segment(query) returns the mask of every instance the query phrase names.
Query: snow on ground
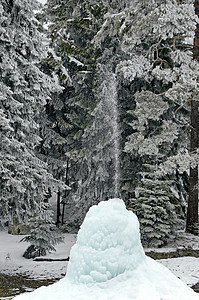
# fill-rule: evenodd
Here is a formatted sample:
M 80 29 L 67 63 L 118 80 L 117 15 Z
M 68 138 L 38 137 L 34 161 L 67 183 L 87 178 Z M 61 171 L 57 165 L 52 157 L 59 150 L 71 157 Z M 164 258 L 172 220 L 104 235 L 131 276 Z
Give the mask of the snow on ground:
M 29 244 L 24 242 L 19 243 L 23 236 L 11 235 L 4 231 L 0 231 L 0 273 L 11 274 L 11 275 L 20 274 L 29 276 L 36 279 L 60 278 L 65 275 L 67 267 L 68 261 L 41 262 L 36 262 L 32 260 L 33 259 L 28 260 L 22 257 L 23 253 Z M 163 259 L 158 261 L 164 265 L 168 268 L 178 277 L 187 284 L 191 286 L 199 282 L 199 258 L 189 257 L 180 257 L 182 258 Z M 64 243 L 59 244 L 55 247 L 57 251 L 49 254 L 44 258 L 65 259 L 69 256 L 71 247 L 75 243 L 76 239 L 76 235 L 72 234 L 64 234 Z M 170 248 L 150 249 L 151 250 L 155 250 L 159 252 L 169 252 L 175 250 L 175 248 Z M 189 239 L 193 244 L 193 239 L 195 239 L 197 243 L 194 244 L 193 248 L 196 248 L 197 244 L 199 247 L 199 238 L 195 237 L 194 236 L 192 240 L 189 234 Z M 187 242 L 185 246 L 188 246 Z
M 48 287 L 43 287 L 38 289 L 31 293 L 27 293 L 17 296 L 15 300 L 41 300 L 45 299 L 52 300 L 86 300 L 128 300 L 132 299 L 137 300 L 199 300 L 199 294 L 197 294 L 168 270 L 167 268 L 145 255 L 140 241 L 139 226 L 136 216 L 131 212 L 126 210 L 124 202 L 119 199 L 112 199 L 108 201 L 101 202 L 89 210 L 78 234 L 77 240 L 70 253 L 70 260 L 68 265 L 67 274 L 63 279 Z
M 4 231 L 0 231 L 0 273 L 8 274 L 12 275 L 19 274 L 30 276 L 32 278 L 39 279 L 60 278 L 64 276 L 66 272 L 68 261 L 41 262 L 36 262 L 31 259 L 29 260 L 22 257 L 25 250 L 29 244 L 25 242 L 19 242 L 24 236 L 11 235 Z M 182 257 L 178 258 L 166 259 L 157 260 L 171 270 L 174 274 L 187 284 L 191 286 L 199 282 L 199 258 L 189 257 Z M 56 251 L 49 254 L 44 258 L 66 259 L 69 255 L 72 246 L 76 240 L 76 234 L 64 234 L 64 243 L 55 246 Z M 192 246 L 194 248 L 199 248 L 199 237 L 189 235 L 185 235 L 179 245 L 184 245 L 184 247 Z M 170 252 L 176 249 L 173 244 L 171 247 L 156 249 L 146 249 L 161 252 Z
M 173 275 L 174 274 L 189 286 L 192 286 L 199 282 L 199 258 L 197 258 L 189 256 L 190 257 L 183 257 L 164 259 L 156 260 L 165 266 L 172 271 Z M 153 251 L 156 252 L 165 252 L 163 253 L 170 252 L 175 252 L 176 249 L 185 249 L 190 250 L 195 249 L 199 249 L 199 236 L 195 236 L 191 234 L 187 233 L 183 231 L 179 231 L 176 239 L 174 240 L 166 247 L 156 249 L 150 248 L 152 249 L 146 249 L 147 252 Z
M 158 260 L 158 261 L 172 271 L 172 273 L 176 275 L 178 277 L 185 283 L 190 286 L 192 286 L 199 282 L 199 258 L 189 257 L 181 257 L 177 258 L 167 259 Z
M 55 278 L 59 278 L 65 275 L 68 261 L 42 262 L 37 262 L 30 259 L 26 259 L 22 257 L 23 253 L 29 245 L 28 243 L 24 242 L 18 242 L 25 236 L 9 235 L 4 231 L 0 231 L 0 273 L 15 275 L 16 274 L 23 274 L 31 277 L 37 279 Z M 67 259 L 69 255 L 70 250 L 76 239 L 76 235 L 72 234 L 64 234 L 64 242 L 56 246 L 56 252 L 53 252 L 47 255 L 45 258 L 63 259 Z

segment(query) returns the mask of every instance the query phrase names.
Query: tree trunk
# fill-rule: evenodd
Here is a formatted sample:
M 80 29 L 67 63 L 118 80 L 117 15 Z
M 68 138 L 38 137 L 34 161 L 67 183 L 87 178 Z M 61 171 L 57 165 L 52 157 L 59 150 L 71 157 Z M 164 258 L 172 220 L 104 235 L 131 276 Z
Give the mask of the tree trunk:
M 64 221 L 65 207 L 65 203 L 63 203 L 62 212 L 62 220 L 61 224 L 64 225 Z
M 61 195 L 60 191 L 58 191 L 57 196 L 57 215 L 56 222 L 56 226 L 59 227 L 61 212 L 60 204 L 61 202 Z
M 189 185 L 189 195 L 187 213 L 186 227 L 186 231 L 193 234 L 198 234 L 198 166 L 193 169 L 191 168 L 190 167 Z M 193 99 L 191 102 L 191 130 L 190 151 L 192 152 L 196 151 L 199 145 L 199 99 L 197 100 Z M 193 58 L 199 61 L 199 24 L 197 24 L 197 29 L 196 27 L 195 34 L 193 52 Z M 199 0 L 194 1 L 195 11 L 198 17 L 199 15 Z

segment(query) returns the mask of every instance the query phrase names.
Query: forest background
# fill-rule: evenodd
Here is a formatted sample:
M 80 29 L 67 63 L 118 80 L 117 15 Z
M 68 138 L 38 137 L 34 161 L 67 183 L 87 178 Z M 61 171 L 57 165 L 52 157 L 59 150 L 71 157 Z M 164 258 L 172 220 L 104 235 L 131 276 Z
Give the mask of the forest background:
M 2 0 L 0 7 L 0 153 L 1 160 L 0 169 L 1 186 L 0 203 L 1 226 L 14 234 L 29 234 L 25 239 L 31 242 L 32 246 L 27 255 L 41 255 L 54 249 L 54 245 L 61 241 L 54 224 L 53 213 L 48 200 L 56 196 L 56 226 L 66 232 L 77 232 L 90 206 L 110 198 L 117 197 L 124 199 L 127 207 L 135 212 L 140 222 L 142 241 L 144 245 L 159 247 L 176 238 L 179 229 L 184 229 L 188 232 L 198 235 L 198 143 L 199 139 L 198 116 L 198 78 L 199 74 L 198 59 L 198 2 L 170 0 L 137 1 L 125 0 L 120 1 L 68 0 L 48 0 L 44 7 L 35 1 L 15 0 Z

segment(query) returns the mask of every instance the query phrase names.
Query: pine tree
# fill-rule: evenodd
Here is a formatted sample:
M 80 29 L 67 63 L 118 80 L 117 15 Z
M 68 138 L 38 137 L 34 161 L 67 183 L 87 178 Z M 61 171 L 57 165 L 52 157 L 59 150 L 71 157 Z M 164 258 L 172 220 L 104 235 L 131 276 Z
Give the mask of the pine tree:
M 134 95 L 136 102 L 136 108 L 131 112 L 136 120 L 130 124 L 135 132 L 129 136 L 129 139 L 125 146 L 125 151 L 131 153 L 135 157 L 142 157 L 141 171 L 138 172 L 142 175 L 138 181 L 136 190 L 140 195 L 135 199 L 131 200 L 131 205 L 138 216 L 141 224 L 141 230 L 143 238 L 143 242 L 148 246 L 159 246 L 165 244 L 179 226 L 183 224 L 184 214 L 183 205 L 184 207 L 184 199 L 182 194 L 177 198 L 171 189 L 177 190 L 178 187 L 175 181 L 175 177 L 169 179 L 167 175 L 157 171 L 160 165 L 168 156 L 173 154 L 172 146 L 175 141 L 179 142 L 178 127 L 172 120 L 164 121 L 164 114 L 169 108 L 168 103 L 159 96 L 154 97 L 153 93 L 149 91 L 143 91 Z M 159 121 L 159 128 L 155 121 Z M 153 124 L 156 126 L 154 130 Z
M 52 157 L 52 164 L 63 179 L 70 183 L 71 191 L 66 193 L 62 197 L 74 203 L 73 210 L 77 219 L 82 219 L 82 212 L 88 209 L 94 198 L 98 201 L 113 193 L 112 183 L 114 157 L 110 150 L 112 146 L 110 134 L 110 128 L 102 133 L 108 122 L 102 124 L 100 114 L 104 113 L 103 106 L 103 87 L 106 80 L 102 66 L 108 63 L 108 78 L 117 78 L 116 90 L 120 116 L 120 149 L 126 149 L 120 153 L 122 160 L 120 168 L 122 172 L 120 183 L 122 195 L 127 199 L 134 197 L 134 189 L 141 170 L 147 159 L 152 160 L 158 156 L 158 176 L 165 176 L 168 180 L 168 174 L 172 174 L 175 185 L 179 188 L 178 178 L 174 175 L 183 176 L 186 167 L 182 168 L 182 160 L 194 165 L 196 158 L 187 154 L 188 137 L 187 132 L 189 105 L 189 100 L 197 90 L 198 66 L 193 62 L 186 36 L 193 37 L 196 20 L 191 2 L 180 3 L 173 1 L 131 1 L 83 1 L 69 2 L 50 0 L 47 7 L 47 16 L 51 23 L 49 30 L 52 50 L 48 58 L 49 69 L 64 87 L 63 94 L 55 101 L 48 102 L 48 120 L 53 126 L 51 132 L 57 138 L 51 143 L 47 133 L 44 145 L 45 151 Z M 179 191 L 180 197 L 179 202 L 185 200 Z M 116 65 L 117 75 L 114 74 Z
M 91 86 L 92 76 L 92 65 L 88 71 L 88 51 L 85 42 L 93 31 L 89 29 L 91 23 L 84 8 L 86 3 L 81 4 L 76 7 L 72 1 L 65 2 L 49 1 L 47 4 L 47 9 L 46 14 L 51 23 L 48 32 L 52 51 L 50 51 L 46 64 L 50 74 L 52 72 L 63 87 L 63 93 L 59 97 L 48 103 L 47 110 L 48 121 L 53 125 L 49 132 L 44 132 L 44 140 L 43 149 L 45 155 L 47 154 L 49 163 L 54 174 L 60 179 L 67 183 L 71 187 L 71 191 L 65 191 L 62 195 L 58 195 L 59 203 L 62 198 L 63 207 L 68 211 L 70 216 L 74 214 L 75 204 L 79 201 L 81 192 L 81 183 L 87 175 L 87 170 L 84 158 L 84 152 L 82 142 L 82 136 L 85 128 L 89 122 L 88 106 L 92 98 Z M 64 216 L 61 217 L 63 222 Z
M 39 32 L 39 24 L 32 11 L 39 8 L 38 4 L 34 1 L 17 0 L 11 1 L 3 0 L 0 5 L 0 23 L 1 27 L 0 44 L 0 86 L 1 138 L 1 145 L 0 150 L 1 161 L 0 174 L 1 182 L 0 210 L 2 219 L 8 220 L 9 216 L 11 224 L 14 216 L 21 222 L 26 222 L 28 218 L 28 212 L 34 211 L 36 204 L 44 199 L 48 187 L 52 185 L 59 185 L 49 173 L 47 164 L 40 160 L 36 154 L 36 147 L 40 144 L 41 140 L 39 132 L 38 118 L 44 111 L 44 107 L 47 101 L 49 101 L 52 91 L 57 91 L 58 88 L 53 80 L 38 68 L 38 64 L 41 58 L 45 56 L 45 37 Z
M 189 185 L 190 185 L 189 190 L 189 195 L 187 213 L 186 231 L 195 234 L 199 234 L 199 219 L 198 215 L 199 213 L 198 206 L 199 208 L 198 187 L 199 180 L 198 175 L 198 165 L 193 168 L 190 168 Z M 199 105 L 197 101 L 194 96 L 191 100 L 191 116 L 190 120 L 191 124 L 190 150 L 192 152 L 196 152 L 198 148 L 199 144 L 198 145 L 199 137 L 199 126 L 198 122 L 199 114 Z M 199 36 L 199 24 L 197 24 L 197 29 L 196 27 L 195 34 L 193 52 L 193 57 L 197 62 L 199 58 L 199 48 L 198 44 Z M 196 15 L 199 17 L 199 2 L 195 1 L 194 3 Z
M 136 212 L 139 219 L 141 232 L 141 236 L 143 244 L 147 247 L 153 246 L 158 247 L 165 245 L 167 242 L 176 236 L 176 230 L 183 225 L 183 219 L 180 220 L 179 215 L 183 216 L 181 204 L 172 192 L 172 186 L 175 186 L 175 181 L 163 178 L 157 176 L 156 171 L 157 166 L 154 164 L 143 164 L 143 170 L 140 175 L 141 175 L 141 179 L 139 184 L 136 188 L 136 198 L 131 200 L 129 208 Z
M 124 78 L 132 82 L 138 82 L 137 90 L 133 97 L 135 101 L 135 108 L 131 110 L 132 120 L 129 124 L 132 128 L 132 132 L 129 136 L 124 150 L 135 155 L 136 151 L 141 157 L 140 164 L 144 166 L 143 164 L 146 159 L 158 157 L 159 166 L 158 175 L 165 176 L 176 173 L 176 169 L 181 173 L 186 170 L 187 165 L 197 163 L 198 157 L 187 154 L 188 142 L 187 132 L 186 128 L 188 124 L 189 101 L 198 90 L 197 78 L 198 70 L 198 65 L 193 61 L 190 49 L 190 45 L 187 43 L 186 36 L 193 37 L 195 24 L 197 20 L 191 2 L 182 3 L 178 3 L 174 1 L 155 1 L 148 3 L 142 1 L 132 5 L 132 9 L 127 12 L 125 19 L 121 28 L 124 35 L 122 48 L 126 53 L 130 53 L 129 58 L 119 64 L 117 70 L 123 74 Z
M 114 162 L 115 158 L 112 150 L 114 146 L 110 114 L 105 117 L 105 114 L 111 108 L 106 108 L 105 99 L 111 84 L 105 81 L 115 82 L 116 76 L 114 75 L 115 63 L 112 58 L 118 42 L 116 36 L 113 41 L 108 37 L 102 41 L 102 46 L 97 43 L 100 38 L 100 32 L 104 22 L 104 15 L 108 12 L 114 13 L 126 7 L 126 1 L 114 1 L 110 3 L 107 1 L 78 1 L 74 6 L 74 1 L 62 2 L 54 1 L 48 1 L 47 10 L 47 17 L 50 21 L 49 34 L 53 50 L 49 56 L 48 62 L 57 75 L 64 89 L 62 96 L 58 100 L 60 107 L 56 108 L 52 101 L 50 105 L 48 118 L 54 123 L 54 128 L 67 143 L 60 145 L 63 159 L 69 166 L 69 172 L 67 177 L 71 190 L 66 196 L 62 195 L 65 203 L 72 200 L 73 206 L 71 213 L 77 221 L 80 224 L 86 212 L 91 205 L 114 195 Z M 110 60 L 108 70 L 102 67 L 106 64 L 107 60 Z
M 38 204 L 36 212 L 35 210 L 35 215 L 32 219 L 32 228 L 29 235 L 23 238 L 21 241 L 29 242 L 31 244 L 26 250 L 23 255 L 26 258 L 34 258 L 38 256 L 44 256 L 48 253 L 47 252 L 55 251 L 57 250 L 53 247 L 58 243 L 63 242 L 63 240 L 62 236 L 57 233 L 56 232 L 56 227 L 53 223 L 53 213 L 49 208 L 48 204 L 43 202 L 39 204 Z M 31 220 L 30 218 L 30 222 L 31 224 Z

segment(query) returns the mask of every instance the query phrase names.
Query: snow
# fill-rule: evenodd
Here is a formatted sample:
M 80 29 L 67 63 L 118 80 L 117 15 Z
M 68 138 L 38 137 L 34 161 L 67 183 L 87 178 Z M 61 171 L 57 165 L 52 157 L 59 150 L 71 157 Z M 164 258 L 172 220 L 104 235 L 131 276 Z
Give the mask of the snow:
M 0 231 L 0 247 L 1 251 L 0 260 L 0 272 L 9 275 L 19 274 L 29 276 L 34 279 L 45 279 L 60 278 L 65 275 L 68 263 L 65 261 L 37 262 L 25 259 L 22 256 L 29 244 L 25 243 L 19 243 L 23 236 L 10 235 L 3 231 Z M 199 270 L 197 267 L 199 264 L 199 258 L 189 257 L 183 257 L 179 258 L 165 259 L 157 260 L 171 270 L 172 272 L 184 282 L 190 286 L 192 286 L 198 282 L 199 282 Z M 64 238 L 64 243 L 55 246 L 56 252 L 47 255 L 45 258 L 58 259 L 65 259 L 69 256 L 70 250 L 76 240 L 76 234 L 63 234 Z M 186 234 L 186 236 L 180 236 L 180 241 L 176 240 L 175 244 L 166 248 L 152 249 L 154 248 L 146 249 L 148 252 L 152 251 L 159 252 L 170 252 L 175 251 L 178 244 L 186 248 L 191 245 L 193 249 L 197 249 L 199 242 L 199 237 Z M 183 231 L 181 235 L 184 235 Z
M 68 58 L 69 56 L 69 61 L 72 62 L 73 62 L 77 64 L 77 66 L 84 66 L 84 64 L 78 60 L 74 58 L 74 57 L 69 55 Z
M 48 0 L 37 0 L 44 5 L 47 1 Z
M 177 257 L 179 258 L 165 259 L 164 259 L 158 261 L 172 271 L 173 275 L 174 274 L 187 284 L 187 285 L 192 286 L 199 282 L 199 258 L 189 257 Z
M 78 234 L 76 243 L 71 250 L 67 273 L 65 277 L 53 285 L 46 287 L 41 287 L 33 292 L 20 295 L 14 298 L 17 300 L 41 300 L 45 299 L 50 300 L 85 300 L 125 300 L 129 299 L 142 300 L 195 300 L 199 299 L 199 295 L 195 293 L 179 279 L 168 270 L 167 268 L 145 255 L 140 241 L 139 226 L 137 218 L 131 211 L 127 211 L 124 202 L 119 199 L 113 199 L 101 202 L 96 206 L 90 208 Z
M 10 235 L 1 230 L 0 235 L 0 272 L 4 274 L 13 275 L 19 274 L 28 276 L 34 279 L 42 279 L 59 278 L 64 275 L 65 275 L 67 267 L 67 261 L 43 262 L 37 262 L 31 259 L 26 259 L 22 257 L 25 250 L 29 245 L 29 243 L 23 242 L 18 242 L 25 236 L 23 235 L 19 236 L 15 235 Z M 64 236 L 64 242 L 56 246 L 56 252 L 53 252 L 44 258 L 59 259 L 67 259 L 69 255 L 71 247 L 75 243 L 76 237 L 74 234 L 68 234 Z

